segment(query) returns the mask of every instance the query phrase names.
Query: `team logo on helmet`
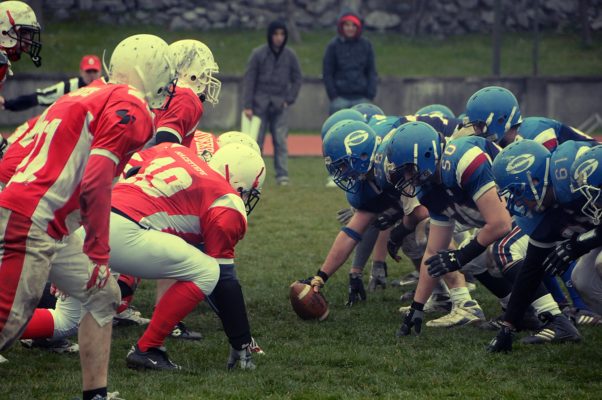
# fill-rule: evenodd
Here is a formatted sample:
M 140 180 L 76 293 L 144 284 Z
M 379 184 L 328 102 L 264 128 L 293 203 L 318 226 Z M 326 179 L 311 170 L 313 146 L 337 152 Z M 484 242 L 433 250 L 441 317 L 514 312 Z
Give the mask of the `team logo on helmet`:
M 368 140 L 370 136 L 368 132 L 364 130 L 359 130 L 351 133 L 345 137 L 344 142 L 347 154 L 351 155 L 352 153 L 351 147 L 357 146 L 363 143 Z
M 574 175 L 574 179 L 579 182 L 582 183 L 586 182 L 587 178 L 593 174 L 597 170 L 598 166 L 598 160 L 594 159 L 587 159 L 580 164 L 575 170 Z
M 518 156 L 514 157 L 508 164 L 506 168 L 506 172 L 510 174 L 517 174 L 521 173 L 525 171 L 531 167 L 535 161 L 535 156 L 532 154 L 525 154 Z

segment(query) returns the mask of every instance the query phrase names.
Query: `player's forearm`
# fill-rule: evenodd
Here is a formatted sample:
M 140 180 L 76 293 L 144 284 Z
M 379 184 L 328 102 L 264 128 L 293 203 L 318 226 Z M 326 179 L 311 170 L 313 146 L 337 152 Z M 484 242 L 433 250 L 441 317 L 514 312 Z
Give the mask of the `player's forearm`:
M 80 209 L 82 220 L 82 224 L 86 232 L 86 236 L 83 248 L 84 253 L 94 262 L 100 264 L 104 264 L 108 263 L 109 257 L 109 222 L 111 203 L 112 180 L 115 174 L 116 165 L 113 161 L 106 157 L 98 155 L 92 155 L 89 160 L 82 181 L 80 195 Z
M 350 237 L 345 232 L 340 232 L 337 236 L 320 270 L 324 272 L 329 276 L 332 276 L 347 260 L 358 242 Z
M 512 223 L 510 218 L 504 218 L 491 222 L 493 223 L 486 223 L 483 227 L 479 232 L 477 236 L 477 240 L 482 246 L 486 247 L 506 235 L 511 231 L 512 227 Z

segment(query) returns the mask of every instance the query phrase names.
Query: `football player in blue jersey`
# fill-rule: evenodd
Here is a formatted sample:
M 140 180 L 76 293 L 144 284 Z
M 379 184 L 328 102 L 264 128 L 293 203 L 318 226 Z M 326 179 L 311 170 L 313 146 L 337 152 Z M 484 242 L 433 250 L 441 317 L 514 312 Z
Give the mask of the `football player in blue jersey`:
M 493 170 L 495 179 L 503 195 L 507 198 L 507 208 L 515 217 L 516 223 L 529 238 L 529 242 L 523 263 L 515 279 L 511 296 L 501 329 L 488 346 L 490 352 L 509 352 L 512 348 L 512 337 L 517 324 L 533 299 L 546 271 L 557 273 L 562 272 L 568 267 L 570 262 L 577 259 L 602 243 L 594 225 L 580 212 L 587 198 L 571 187 L 570 171 L 572 162 L 593 145 L 589 142 L 568 141 L 559 146 L 552 155 L 542 144 L 529 140 L 521 140 L 508 145 L 493 162 Z M 567 318 L 557 311 L 552 311 L 546 315 L 544 329 L 535 335 L 536 343 L 553 342 L 573 342 L 581 340 L 580 334 Z M 562 262 L 562 268 L 552 266 L 559 258 Z M 559 247 L 555 247 L 557 242 L 565 239 Z M 578 234 L 589 230 L 589 235 Z
M 542 144 L 551 152 L 555 150 L 557 146 L 569 140 L 578 141 L 596 142 L 595 139 L 583 132 L 573 127 L 568 126 L 556 120 L 543 117 L 526 117 L 522 122 L 518 129 L 518 134 L 517 138 L 526 139 L 530 139 Z
M 432 104 L 421 108 L 417 111 L 416 111 L 415 115 L 425 116 L 426 115 L 439 116 L 447 118 L 456 118 L 456 117 L 452 110 L 448 107 L 444 105 L 440 104 Z
M 363 115 L 366 122 L 370 120 L 372 116 L 377 115 L 385 115 L 384 111 L 379 107 L 371 103 L 358 103 L 350 108 L 359 112 Z
M 483 313 L 477 302 L 471 299 L 461 274 L 456 272 L 485 251 L 488 245 L 507 234 L 511 227 L 511 217 L 504 209 L 505 202 L 498 197 L 491 171 L 491 161 L 500 150 L 497 146 L 483 138 L 474 136 L 460 138 L 446 143 L 445 139 L 432 127 L 422 122 L 405 123 L 398 128 L 389 141 L 383 163 L 387 179 L 404 197 L 418 197 L 421 204 L 427 208 L 430 216 L 430 228 L 427 245 L 420 271 L 420 277 L 413 303 L 405 316 L 399 331 L 399 335 L 409 335 L 413 329 L 418 334 L 421 329 L 424 306 L 438 278 L 452 272 L 456 282 L 447 281 L 454 306 L 450 315 L 429 322 L 426 326 L 450 326 L 475 323 L 485 320 Z M 468 228 L 476 227 L 481 228 L 476 236 L 465 246 L 457 250 L 449 250 L 455 222 Z M 500 284 L 506 296 L 509 292 L 508 283 L 495 281 L 493 292 Z M 404 229 L 409 225 L 404 222 L 395 229 Z
M 602 218 L 602 199 L 600 195 L 602 188 L 602 146 L 595 146 L 578 157 L 571 167 L 570 173 L 573 190 L 579 192 L 587 200 L 582 207 L 582 213 L 587 216 L 594 225 L 599 229 Z M 575 286 L 591 309 L 600 314 L 602 313 L 602 247 L 597 248 L 580 258 L 572 273 L 572 280 Z M 567 249 L 567 243 L 555 248 L 555 255 L 548 264 L 552 270 L 561 270 L 567 259 L 571 259 L 572 248 Z

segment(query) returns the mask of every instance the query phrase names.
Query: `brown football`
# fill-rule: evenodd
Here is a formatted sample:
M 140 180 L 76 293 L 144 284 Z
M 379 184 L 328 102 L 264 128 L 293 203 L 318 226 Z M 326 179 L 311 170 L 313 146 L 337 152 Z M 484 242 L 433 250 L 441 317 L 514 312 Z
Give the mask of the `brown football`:
M 296 281 L 290 285 L 290 301 L 294 311 L 301 318 L 305 320 L 317 320 L 322 321 L 326 319 L 329 313 L 328 303 L 321 293 L 317 293 L 307 284 Z

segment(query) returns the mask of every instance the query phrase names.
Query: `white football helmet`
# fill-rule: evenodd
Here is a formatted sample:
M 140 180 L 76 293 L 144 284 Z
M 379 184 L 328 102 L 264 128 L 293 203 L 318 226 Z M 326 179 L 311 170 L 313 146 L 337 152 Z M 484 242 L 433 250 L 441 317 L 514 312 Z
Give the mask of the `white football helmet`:
M 242 132 L 236 131 L 230 131 L 222 134 L 218 136 L 217 141 L 220 148 L 232 143 L 239 143 L 250 147 L 254 150 L 259 154 L 261 154 L 260 149 L 256 141 L 252 139 L 249 135 Z
M 169 57 L 175 65 L 178 73 L 178 85 L 192 89 L 199 96 L 204 96 L 206 100 L 213 104 L 217 104 L 221 87 L 221 82 L 212 75 L 219 73 L 219 68 L 210 49 L 203 43 L 197 40 L 192 40 L 180 40 L 169 45 Z
M 127 84 L 137 89 L 142 93 L 150 108 L 156 109 L 161 108 L 166 109 L 174 92 L 176 83 L 176 72 L 168 56 L 168 45 L 164 40 L 156 36 L 147 34 L 138 34 L 126 38 L 117 45 L 111 56 L 109 67 L 105 66 L 110 83 L 121 84 Z
M 235 190 L 239 192 L 245 204 L 248 216 L 259 201 L 261 189 L 265 179 L 265 164 L 260 154 L 249 147 L 238 143 L 232 143 L 218 149 L 213 155 L 212 159 L 208 163 L 210 167 L 224 177 Z
M 34 64 L 38 67 L 41 65 L 41 60 L 40 53 L 42 45 L 40 39 L 40 26 L 34 12 L 29 5 L 20 1 L 5 1 L 0 4 L 0 48 L 5 51 L 8 57 L 12 61 L 18 61 L 22 52 L 29 54 Z

